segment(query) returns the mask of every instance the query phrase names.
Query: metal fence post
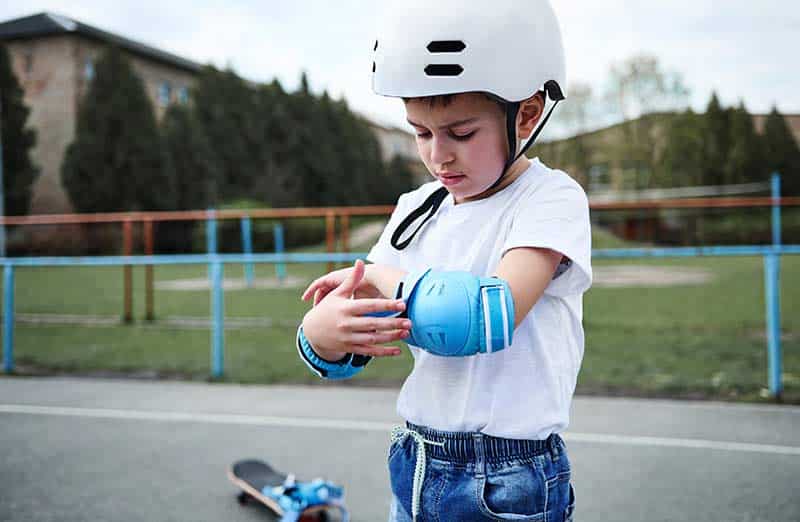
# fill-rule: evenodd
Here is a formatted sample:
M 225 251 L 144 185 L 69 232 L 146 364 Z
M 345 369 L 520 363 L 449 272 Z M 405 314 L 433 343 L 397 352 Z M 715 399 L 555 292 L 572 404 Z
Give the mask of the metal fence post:
M 283 254 L 285 250 L 284 237 L 284 229 L 282 223 L 276 223 L 273 228 L 273 232 L 275 247 L 275 254 Z M 286 265 L 283 263 L 276 263 L 276 274 L 280 283 L 284 283 L 286 276 Z
M 129 324 L 133 322 L 133 269 L 132 265 L 125 265 L 123 268 L 123 284 L 124 288 L 123 305 L 123 319 L 124 323 Z M 123 223 L 123 255 L 127 256 L 131 256 L 133 252 L 133 224 L 130 219 L 126 219 Z
M 218 261 L 213 261 L 210 266 L 212 285 L 211 297 L 212 319 L 211 341 L 212 341 L 211 365 L 213 378 L 220 378 L 224 372 L 224 303 L 223 280 L 224 271 L 223 264 Z
M 241 219 L 241 231 L 244 254 L 248 255 L 253 253 L 251 218 L 248 216 L 243 216 Z M 244 272 L 247 288 L 253 288 L 254 272 L 254 267 L 252 262 L 246 262 L 244 266 Z
M 3 308 L 4 320 L 3 343 L 3 349 L 4 371 L 10 374 L 14 369 L 14 357 L 13 353 L 14 343 L 14 295 L 15 291 L 14 284 L 14 266 L 10 264 L 6 264 L 4 268 L 4 297 Z
M 145 319 L 148 321 L 155 321 L 154 308 L 154 266 L 148 264 L 145 267 Z M 154 250 L 153 223 L 152 219 L 148 219 L 143 222 L 144 234 L 145 254 L 149 256 L 154 255 Z
M 218 249 L 217 242 L 217 234 L 216 211 L 213 209 L 209 209 L 207 213 L 206 229 L 207 254 L 216 254 Z
M 774 398 L 780 400 L 782 392 L 782 360 L 780 330 L 780 256 L 781 238 L 780 205 L 780 177 L 779 173 L 773 173 L 771 190 L 773 199 L 772 208 L 772 252 L 764 256 L 765 270 L 765 296 L 767 312 L 768 360 L 768 374 L 770 395 Z

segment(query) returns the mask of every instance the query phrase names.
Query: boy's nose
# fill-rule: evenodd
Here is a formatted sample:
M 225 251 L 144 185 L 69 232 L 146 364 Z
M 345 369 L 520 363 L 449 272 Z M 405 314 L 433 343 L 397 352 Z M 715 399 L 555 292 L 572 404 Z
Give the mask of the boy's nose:
M 434 138 L 431 144 L 431 162 L 437 166 L 442 166 L 453 161 L 454 155 L 452 151 L 443 140 L 439 140 Z

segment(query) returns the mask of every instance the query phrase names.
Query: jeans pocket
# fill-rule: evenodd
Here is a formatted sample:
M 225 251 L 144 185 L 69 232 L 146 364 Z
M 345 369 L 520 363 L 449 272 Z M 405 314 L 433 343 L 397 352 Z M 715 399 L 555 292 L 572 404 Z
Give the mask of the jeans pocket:
M 570 482 L 571 476 L 570 471 L 564 471 L 547 481 L 547 506 L 548 518 L 552 520 L 562 520 L 567 521 L 571 520 L 571 514 L 574 509 L 574 492 Z
M 402 445 L 400 443 L 396 442 L 392 442 L 389 448 L 387 460 L 387 462 L 391 460 L 395 453 L 400 449 Z
M 491 472 L 477 481 L 478 487 L 477 495 L 480 511 L 491 520 L 508 521 L 544 521 L 547 498 L 546 480 L 543 474 L 534 464 L 519 466 L 498 472 Z
M 415 470 L 415 456 L 414 452 L 408 449 L 406 443 L 394 443 L 390 448 L 388 462 L 391 490 L 397 500 L 398 505 L 398 509 L 405 511 L 410 516 L 411 511 L 413 482 Z
M 564 515 L 564 522 L 573 522 L 573 517 L 575 509 L 575 498 L 573 486 L 570 483 L 569 488 L 569 499 Z

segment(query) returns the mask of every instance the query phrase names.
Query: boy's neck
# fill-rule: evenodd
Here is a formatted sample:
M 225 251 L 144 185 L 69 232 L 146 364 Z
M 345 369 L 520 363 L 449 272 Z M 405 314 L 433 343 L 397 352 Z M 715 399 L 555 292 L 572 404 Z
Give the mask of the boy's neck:
M 485 199 L 502 190 L 512 183 L 524 173 L 529 167 L 531 163 L 527 157 L 523 155 L 513 163 L 503 177 L 502 181 L 495 187 L 487 190 L 477 195 L 465 198 L 459 201 L 454 199 L 454 204 L 480 200 Z

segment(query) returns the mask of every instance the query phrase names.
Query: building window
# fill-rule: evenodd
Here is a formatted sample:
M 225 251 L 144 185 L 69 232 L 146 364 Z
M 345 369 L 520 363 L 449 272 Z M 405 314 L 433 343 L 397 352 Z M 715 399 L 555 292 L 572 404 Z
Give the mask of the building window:
M 32 71 L 33 67 L 33 63 L 34 57 L 32 52 L 29 52 L 25 54 L 25 63 L 24 65 L 26 74 L 30 74 Z
M 164 81 L 159 85 L 158 94 L 158 101 L 160 106 L 166 106 L 170 103 L 171 99 L 171 86 L 168 82 Z
M 91 81 L 94 77 L 95 72 L 93 60 L 91 58 L 87 58 L 84 64 L 84 69 L 83 71 L 84 77 L 87 81 Z
M 184 105 L 188 103 L 189 97 L 188 89 L 186 86 L 182 86 L 177 89 L 177 100 L 180 104 Z

